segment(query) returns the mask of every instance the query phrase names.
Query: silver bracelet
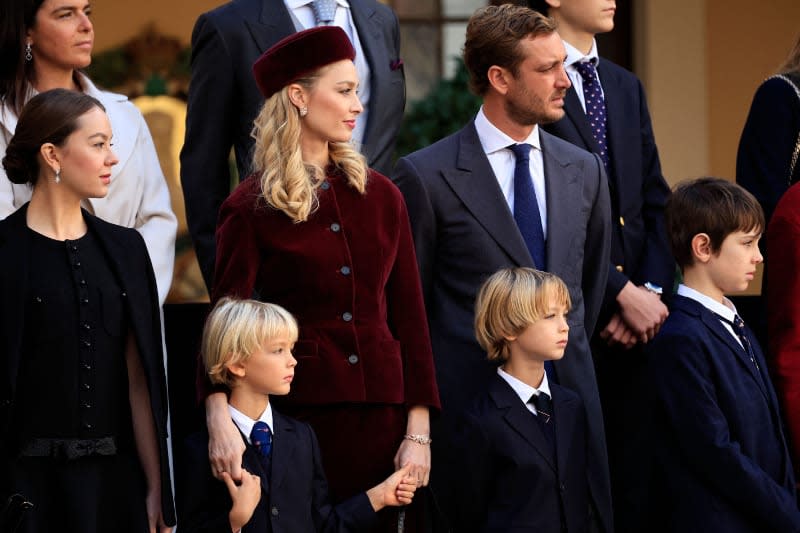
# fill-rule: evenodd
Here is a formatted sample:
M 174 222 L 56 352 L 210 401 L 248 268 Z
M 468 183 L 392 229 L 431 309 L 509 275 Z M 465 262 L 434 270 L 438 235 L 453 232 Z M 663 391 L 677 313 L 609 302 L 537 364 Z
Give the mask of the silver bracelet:
M 430 445 L 432 441 L 429 435 L 417 434 L 405 434 L 403 438 L 422 445 Z

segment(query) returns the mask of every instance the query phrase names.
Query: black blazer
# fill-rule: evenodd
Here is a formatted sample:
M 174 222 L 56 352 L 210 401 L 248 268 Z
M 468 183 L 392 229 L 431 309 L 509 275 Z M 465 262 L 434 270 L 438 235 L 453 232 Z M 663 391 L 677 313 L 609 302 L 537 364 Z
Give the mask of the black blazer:
M 192 37 L 192 76 L 189 91 L 185 142 L 181 152 L 181 176 L 189 227 L 204 278 L 210 290 L 213 279 L 215 248 L 214 235 L 219 208 L 230 191 L 229 153 L 233 145 L 240 180 L 251 172 L 251 153 L 254 141 L 250 136 L 254 120 L 264 100 L 254 81 L 251 67 L 256 59 L 273 44 L 296 31 L 292 18 L 283 0 L 233 0 L 197 18 Z M 363 150 L 371 168 L 388 175 L 396 137 L 400 129 L 405 103 L 404 73 L 399 61 L 400 57 L 398 20 L 390 8 L 374 0 L 350 0 L 350 9 L 370 70 L 369 122 L 366 126 Z
M 481 284 L 501 267 L 535 266 L 480 143 L 473 121 L 457 133 L 399 160 L 393 172 L 393 179 L 405 196 L 411 222 L 433 347 L 443 418 L 457 414 L 471 397 L 483 390 L 495 370 L 476 341 L 473 330 L 475 297 Z M 608 261 L 610 236 L 610 210 L 604 170 L 599 157 L 540 130 L 546 186 L 547 218 L 547 270 L 561 277 L 569 288 L 572 304 L 568 319 L 570 331 L 565 357 L 554 364 L 560 384 L 578 393 L 586 410 L 590 443 L 589 456 L 590 489 L 605 530 L 612 531 L 609 475 L 603 422 L 593 362 L 588 340 L 594 329 L 606 287 Z
M 282 415 L 273 409 L 273 438 L 271 483 L 267 484 L 266 477 L 254 447 L 248 444 L 243 457 L 243 466 L 249 473 L 260 475 L 262 486 L 262 497 L 251 519 L 243 528 L 243 533 L 295 533 L 369 531 L 377 524 L 377 515 L 363 492 L 335 506 L 331 504 L 316 437 L 310 425 Z M 226 484 L 212 477 L 208 456 L 208 435 L 203 431 L 187 438 L 185 463 L 186 473 L 183 490 L 179 497 L 186 516 L 181 516 L 180 530 L 192 532 L 230 532 L 229 513 L 232 503 Z
M 155 278 L 144 241 L 137 231 L 105 222 L 83 210 L 83 217 L 89 229 L 98 239 L 127 298 L 126 309 L 147 380 L 159 451 L 163 518 L 168 525 L 176 524 L 167 451 L 167 432 L 166 427 L 168 404 L 161 338 L 160 316 Z M 27 204 L 0 222 L 0 295 L 0 352 L 2 359 L 0 370 L 0 433 L 2 440 L 2 457 L 7 457 L 6 440 L 14 410 L 17 374 L 24 327 L 24 315 L 21 311 L 27 291 L 27 268 L 29 240 L 26 228 Z M 2 502 L 7 498 L 6 489 L 2 487 Z M 8 480 L 8 475 L 0 471 L 0 479 Z M 47 327 L 36 323 L 33 327 Z M 7 464 L 1 463 L 3 468 L 8 468 Z
M 598 73 L 604 92 L 607 114 L 607 131 L 610 160 L 608 178 L 612 211 L 612 240 L 608 283 L 601 321 L 607 321 L 617 308 L 616 296 L 628 280 L 638 285 L 648 281 L 663 287 L 666 295 L 670 294 L 674 280 L 674 263 L 667 240 L 664 219 L 664 209 L 670 190 L 663 177 L 644 91 L 640 81 L 634 74 L 602 57 L 598 65 Z M 565 100 L 565 116 L 557 122 L 544 126 L 545 130 L 582 148 L 595 153 L 600 151 L 575 90 L 571 86 Z
M 653 500 L 655 509 L 650 521 L 654 530 L 673 532 L 693 531 L 728 533 L 800 532 L 800 512 L 797 505 L 793 472 L 779 411 L 779 405 L 767 371 L 767 366 L 757 342 L 753 342 L 758 371 L 744 350 L 710 310 L 692 299 L 676 295 L 670 307 L 670 315 L 653 341 L 646 346 L 658 407 L 654 421 L 655 432 L 651 443 L 657 458 Z
M 456 480 L 451 487 L 460 510 L 454 517 L 454 532 L 583 533 L 588 531 L 589 513 L 587 459 L 586 415 L 579 397 L 572 391 L 551 383 L 555 429 L 556 459 L 555 463 L 542 429 L 515 392 L 504 379 L 495 374 L 484 393 L 480 394 L 465 412 L 457 427 L 453 444 L 452 480 Z M 565 519 L 563 530 L 561 520 L 562 508 Z

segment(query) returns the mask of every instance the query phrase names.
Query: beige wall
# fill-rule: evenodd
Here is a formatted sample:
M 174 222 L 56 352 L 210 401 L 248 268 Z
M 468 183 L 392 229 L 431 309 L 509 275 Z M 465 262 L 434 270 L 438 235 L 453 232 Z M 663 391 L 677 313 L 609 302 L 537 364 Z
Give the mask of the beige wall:
M 129 1 L 111 0 L 92 0 L 93 10 L 92 16 L 96 32 L 95 50 L 100 51 L 123 43 L 142 31 L 144 27 L 150 23 L 155 23 L 159 32 L 179 39 L 188 46 L 195 21 L 200 14 L 223 4 L 226 0 L 133 0 Z

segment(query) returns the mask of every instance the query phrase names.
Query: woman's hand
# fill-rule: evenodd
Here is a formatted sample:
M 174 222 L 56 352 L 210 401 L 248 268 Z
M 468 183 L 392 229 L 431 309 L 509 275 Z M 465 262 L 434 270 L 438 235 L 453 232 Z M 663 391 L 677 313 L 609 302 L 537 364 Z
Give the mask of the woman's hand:
M 223 480 L 222 473 L 227 472 L 234 481 L 242 481 L 242 459 L 245 449 L 245 444 L 238 429 L 232 420 L 228 409 L 227 398 L 224 393 L 218 392 L 208 396 L 205 401 L 206 411 L 206 420 L 209 437 L 209 457 L 212 473 L 217 479 Z
M 417 486 L 427 486 L 429 482 L 431 463 L 430 444 L 420 444 L 407 439 L 403 439 L 394 458 L 395 470 L 399 470 L 409 464 L 409 475 L 417 480 Z M 422 406 L 414 406 L 408 411 L 407 434 L 414 435 L 429 435 L 430 431 L 428 407 Z

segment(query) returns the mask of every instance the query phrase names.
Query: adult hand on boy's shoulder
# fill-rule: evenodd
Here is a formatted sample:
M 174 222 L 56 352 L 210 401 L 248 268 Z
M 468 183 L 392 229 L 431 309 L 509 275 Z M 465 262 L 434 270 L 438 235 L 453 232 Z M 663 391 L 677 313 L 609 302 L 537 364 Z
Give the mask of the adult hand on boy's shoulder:
M 250 474 L 244 467 L 242 470 L 241 483 L 238 487 L 228 472 L 222 472 L 221 477 L 227 487 L 233 503 L 229 515 L 229 519 L 232 531 L 239 531 L 250 519 L 261 498 L 261 487 L 260 478 L 256 475 Z
M 639 342 L 646 343 L 654 337 L 669 314 L 666 306 L 661 300 L 659 295 L 641 286 L 637 286 L 628 281 L 616 297 L 620 308 L 619 314 L 626 325 L 636 336 Z

